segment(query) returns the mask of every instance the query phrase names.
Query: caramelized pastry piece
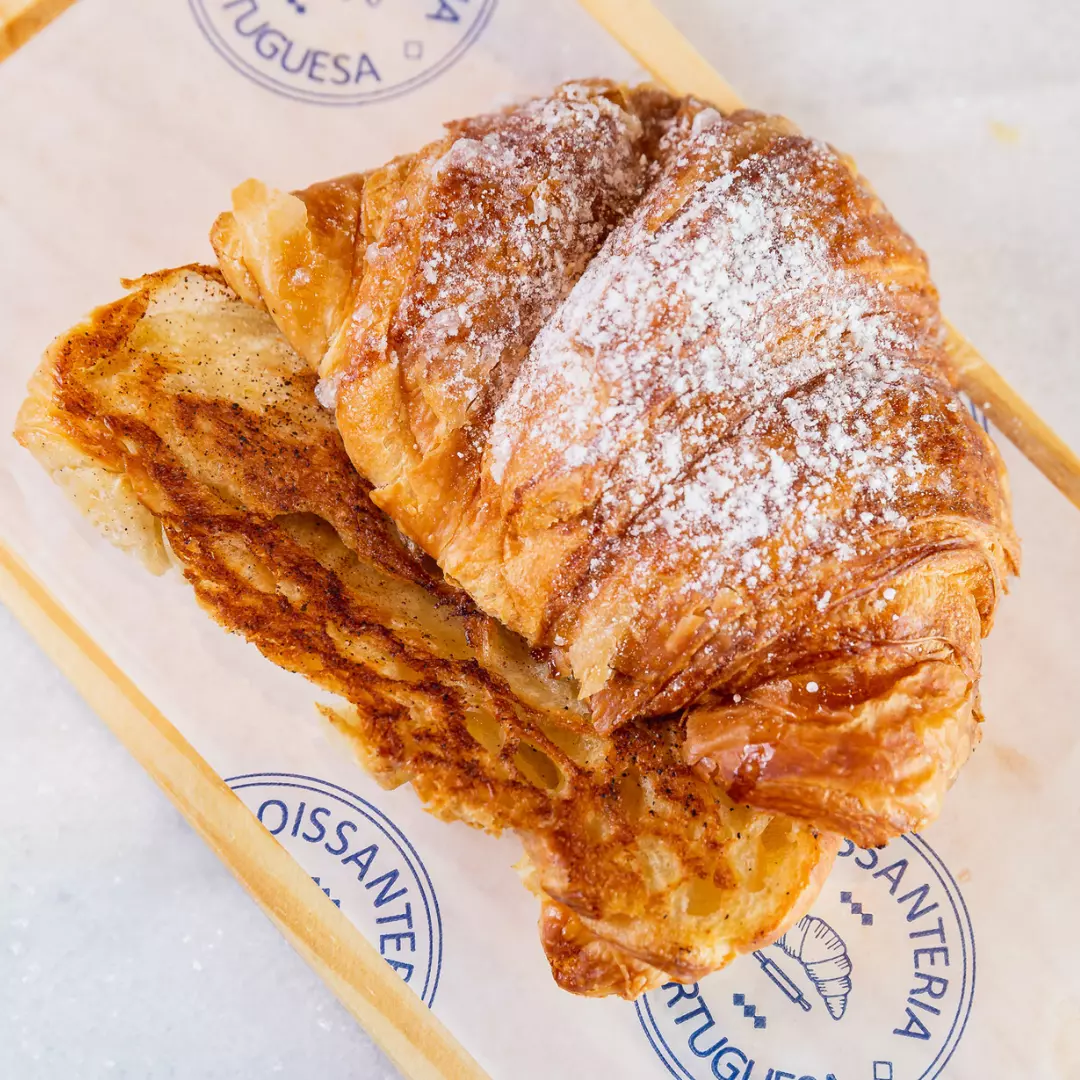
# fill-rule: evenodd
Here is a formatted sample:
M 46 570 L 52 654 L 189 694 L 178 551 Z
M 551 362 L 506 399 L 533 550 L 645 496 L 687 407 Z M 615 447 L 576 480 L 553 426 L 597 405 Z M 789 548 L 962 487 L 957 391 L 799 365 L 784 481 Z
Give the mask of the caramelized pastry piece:
M 293 194 L 271 189 L 257 180 L 247 180 L 233 191 L 233 211 L 221 213 L 214 224 L 210 237 L 226 281 L 248 303 L 265 307 L 293 346 L 316 372 L 332 339 L 352 309 L 354 274 L 358 258 L 362 266 L 363 249 L 357 250 L 366 177 L 356 174 L 313 185 Z
M 30 386 L 31 394 L 19 413 L 16 435 L 101 529 L 157 571 L 168 566 L 160 521 L 199 508 L 226 517 L 240 504 L 245 515 L 267 521 L 281 514 L 315 514 L 329 522 L 347 546 L 394 577 L 430 580 L 387 519 L 370 504 L 367 485 L 352 468 L 331 418 L 313 400 L 315 378 L 265 315 L 238 301 L 217 272 L 192 265 L 124 283 L 132 290 L 126 298 L 95 311 L 90 320 L 53 342 Z
M 431 812 L 495 832 L 513 828 L 526 848 L 523 876 L 542 902 L 541 933 L 557 981 L 575 993 L 632 996 L 670 979 L 693 980 L 784 932 L 809 906 L 831 864 L 838 841 L 795 819 L 740 807 L 681 759 L 682 725 L 631 722 L 610 736 L 597 735 L 570 685 L 533 659 L 523 644 L 447 586 L 428 563 L 401 546 L 391 524 L 368 502 L 327 415 L 314 398 L 314 376 L 264 313 L 240 301 L 213 270 L 189 267 L 140 278 L 127 298 L 101 309 L 50 347 L 20 414 L 18 436 L 92 514 L 99 527 L 159 566 L 172 559 L 216 621 L 246 637 L 279 666 L 304 674 L 342 698 L 330 715 L 377 779 L 387 787 L 409 782 Z
M 737 801 L 752 792 L 753 804 L 811 818 L 826 814 L 839 830 L 866 846 L 934 818 L 946 791 L 980 737 L 978 691 L 982 611 L 993 611 L 993 583 L 977 551 L 961 546 L 929 555 L 838 605 L 806 616 L 813 632 L 772 642 L 777 651 L 755 673 L 756 684 L 739 691 L 707 695 L 688 712 L 687 760 L 721 781 Z M 785 674 L 768 677 L 768 668 Z
M 691 100 L 655 146 L 661 172 L 633 213 L 618 226 L 550 319 L 529 302 L 551 261 L 564 261 L 562 233 L 544 236 L 554 198 L 536 199 L 527 149 L 482 141 L 446 155 L 462 172 L 414 172 L 383 231 L 374 237 L 350 330 L 332 350 L 339 427 L 352 460 L 374 484 L 372 497 L 479 605 L 575 676 L 601 733 L 637 718 L 691 711 L 689 757 L 747 802 L 797 813 L 870 844 L 928 823 L 976 738 L 979 643 L 1017 556 L 1003 468 L 991 441 L 965 410 L 947 380 L 936 294 L 923 256 L 844 157 L 780 119 L 745 112 L 727 118 Z M 784 682 L 829 687 L 839 664 L 846 697 L 840 715 L 811 692 L 783 691 L 783 707 L 771 705 Z M 568 157 L 567 172 L 583 182 L 593 157 Z M 470 216 L 489 191 L 499 193 L 484 215 Z M 550 149 L 530 124 L 520 139 Z

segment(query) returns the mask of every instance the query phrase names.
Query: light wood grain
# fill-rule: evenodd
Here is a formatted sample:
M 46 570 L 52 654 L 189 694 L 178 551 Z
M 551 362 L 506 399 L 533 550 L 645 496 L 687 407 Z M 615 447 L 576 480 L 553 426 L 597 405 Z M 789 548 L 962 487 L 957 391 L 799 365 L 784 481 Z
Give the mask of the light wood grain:
M 960 388 L 986 413 L 989 419 L 1073 504 L 1080 508 L 1080 457 L 1050 428 L 960 332 L 947 323 L 947 346 Z M 679 94 L 692 94 L 717 105 L 722 111 L 732 111 L 745 106 L 731 86 L 706 61 L 650 0 L 580 0 L 583 7 L 661 83 Z
M 293 945 L 405 1075 L 416 1080 L 486 1080 L 483 1071 L 284 848 L 280 846 L 192 746 L 43 587 L 20 559 L 0 545 L 0 598 L 95 711 L 100 716 Z
M 73 4 L 75 0 L 0 0 L 0 61 L 9 56 L 60 14 Z
M 736 92 L 675 27 L 649 0 L 580 0 L 583 7 L 659 82 L 677 94 L 692 94 L 710 102 L 728 113 L 744 106 Z
M 953 327 L 947 323 L 948 335 L 946 344 L 960 385 L 987 417 L 1071 502 L 1080 508 L 1080 461 L 1071 449 L 981 356 L 971 343 Z

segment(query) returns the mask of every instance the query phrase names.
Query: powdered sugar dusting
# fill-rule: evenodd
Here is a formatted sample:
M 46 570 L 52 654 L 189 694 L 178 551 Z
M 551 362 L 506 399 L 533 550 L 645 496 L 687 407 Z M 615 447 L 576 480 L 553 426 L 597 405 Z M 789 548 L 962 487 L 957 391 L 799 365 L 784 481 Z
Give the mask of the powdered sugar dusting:
M 405 207 L 400 217 L 422 216 L 417 271 L 403 296 L 390 339 L 409 384 L 423 387 L 423 401 L 449 429 L 461 425 L 499 367 L 498 379 L 509 379 L 540 325 L 549 317 L 613 226 L 630 210 L 643 191 L 645 171 L 639 147 L 643 126 L 606 84 L 563 85 L 554 96 L 527 102 L 509 112 L 452 124 L 450 147 L 428 165 L 422 205 Z
M 332 374 L 319 380 L 315 388 L 315 395 L 319 403 L 326 409 L 332 411 L 336 408 L 340 381 L 340 375 Z
M 492 427 L 487 463 L 492 479 L 513 483 L 538 473 L 539 463 L 583 478 L 594 515 L 610 537 L 666 534 L 676 553 L 696 548 L 703 556 L 686 586 L 694 591 L 742 582 L 750 587 L 827 547 L 845 555 L 854 525 L 902 527 L 906 520 L 895 504 L 925 471 L 919 428 L 940 422 L 942 388 L 919 355 L 936 329 L 934 305 L 918 287 L 905 291 L 876 267 L 898 253 L 920 264 L 921 256 L 894 225 L 885 236 L 866 231 L 870 202 L 829 147 L 760 124 L 758 144 L 746 145 L 755 133 L 704 109 L 681 132 L 667 172 L 633 215 L 614 234 L 537 341 Z M 923 402 L 909 424 L 897 428 L 898 400 Z M 601 587 L 603 558 L 593 558 L 593 593 Z M 837 191 L 847 192 L 853 207 L 838 204 Z M 792 534 L 774 549 L 771 542 L 786 531 Z
M 895 353 L 862 360 L 751 415 L 732 434 L 693 466 L 678 485 L 669 486 L 631 526 L 628 535 L 639 539 L 661 531 L 703 556 L 685 587 L 697 590 L 742 584 L 751 589 L 777 575 L 791 575 L 799 563 L 807 566 L 827 555 L 842 562 L 859 554 L 859 540 L 876 527 L 903 529 L 908 521 L 901 508 L 918 493 L 928 468 L 924 455 L 942 418 L 940 386 L 919 373 Z

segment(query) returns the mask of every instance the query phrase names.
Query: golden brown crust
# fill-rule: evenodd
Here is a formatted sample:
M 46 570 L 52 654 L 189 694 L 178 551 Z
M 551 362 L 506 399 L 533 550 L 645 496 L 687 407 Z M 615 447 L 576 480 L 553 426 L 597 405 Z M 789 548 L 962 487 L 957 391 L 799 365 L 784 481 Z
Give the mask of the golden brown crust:
M 563 85 L 551 95 L 502 112 L 449 123 L 446 136 L 409 159 L 376 172 L 371 180 L 383 191 L 381 214 L 364 214 L 368 259 L 356 296 L 356 316 L 329 354 L 322 375 L 336 393 L 339 425 L 350 434 L 355 460 L 378 487 L 376 502 L 388 509 L 409 536 L 434 552 L 456 531 L 461 513 L 475 495 L 480 447 L 493 410 L 542 324 L 554 311 L 610 231 L 642 195 L 650 166 L 645 151 L 656 143 L 672 98 L 658 91 L 635 96 L 619 84 L 596 80 Z M 439 514 L 428 512 L 437 499 Z
M 524 199 L 536 180 L 515 154 L 496 161 L 470 151 L 459 175 L 445 167 L 463 143 L 442 144 L 395 189 L 395 207 L 372 242 L 353 324 L 331 356 L 339 425 L 353 461 L 374 483 L 373 499 L 486 611 L 548 653 L 578 684 L 602 733 L 634 718 L 691 711 L 689 755 L 742 800 L 799 814 L 818 825 L 876 843 L 929 822 L 976 739 L 979 642 L 1017 557 L 1002 463 L 991 442 L 958 401 L 947 379 L 937 299 L 924 256 L 844 157 L 778 118 L 747 112 L 725 118 L 695 101 L 662 116 L 650 147 L 660 174 L 541 329 L 524 296 L 507 289 L 529 270 L 505 254 L 514 237 L 534 219 Z M 848 702 L 842 716 L 779 686 L 834 682 L 841 670 Z M 488 193 L 478 243 L 455 248 L 474 196 L 470 183 Z M 520 137 L 546 148 L 546 138 L 525 126 Z M 496 133 L 485 154 L 503 151 Z
M 247 180 L 233 191 L 233 211 L 220 214 L 209 235 L 226 281 L 247 303 L 265 307 L 296 350 L 317 372 L 330 344 L 351 310 L 355 276 L 362 268 L 363 249 L 358 250 L 366 176 L 352 173 L 290 194 L 269 188 L 257 180 Z
M 640 960 L 625 950 L 589 931 L 581 920 L 570 908 L 550 900 L 542 903 L 539 925 L 541 941 L 555 980 L 562 989 L 584 996 L 617 996 L 630 1000 L 673 979 L 671 975 Z
M 890 836 L 919 829 L 934 818 L 947 789 L 979 740 L 978 680 L 982 618 L 979 610 L 992 611 L 996 597 L 982 593 L 994 580 L 986 574 L 985 555 L 974 545 L 959 545 L 951 550 L 930 549 L 907 567 L 868 581 L 862 595 L 808 616 L 814 629 L 813 642 L 774 638 L 772 658 L 758 658 L 750 668 L 755 683 L 736 673 L 729 689 L 708 696 L 688 712 L 687 760 L 721 781 L 736 799 L 748 799 L 756 805 L 808 817 L 827 815 L 840 832 L 869 847 Z
M 680 728 L 635 721 L 607 738 L 597 735 L 565 682 L 552 678 L 519 641 L 477 610 L 398 542 L 393 527 L 363 501 L 364 487 L 348 464 L 328 416 L 315 402 L 312 374 L 263 313 L 238 301 L 213 271 L 190 267 L 140 278 L 129 297 L 99 310 L 49 349 L 18 434 L 49 465 L 61 447 L 68 468 L 78 462 L 130 483 L 135 503 L 150 519 L 204 607 L 224 626 L 245 636 L 282 667 L 302 673 L 342 698 L 331 717 L 383 785 L 411 784 L 432 813 L 495 831 L 516 829 L 527 851 L 530 887 L 581 927 L 556 941 L 545 917 L 544 935 L 557 979 L 576 992 L 633 994 L 661 979 L 697 977 L 790 924 L 832 860 L 836 843 L 797 821 L 732 805 L 721 789 L 682 762 Z
M 315 377 L 259 312 L 238 303 L 216 269 L 194 266 L 149 275 L 126 283 L 133 291 L 127 298 L 96 310 L 87 322 L 53 342 L 34 381 L 38 391 L 23 408 L 16 434 L 27 447 L 37 450 L 43 443 L 32 443 L 28 417 L 41 416 L 44 398 L 55 444 L 76 446 L 103 468 L 126 478 L 139 500 L 159 519 L 168 514 L 228 513 L 238 501 L 246 513 L 267 520 L 284 513 L 315 513 L 329 521 L 348 546 L 389 573 L 414 580 L 421 571 L 391 524 L 370 505 L 368 486 L 353 470 L 332 420 L 313 400 Z

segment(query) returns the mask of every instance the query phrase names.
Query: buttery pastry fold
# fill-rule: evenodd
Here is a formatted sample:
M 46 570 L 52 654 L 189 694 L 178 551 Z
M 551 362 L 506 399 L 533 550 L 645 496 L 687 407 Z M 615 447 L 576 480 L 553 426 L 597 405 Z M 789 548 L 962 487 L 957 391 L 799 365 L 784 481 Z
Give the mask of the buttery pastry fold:
M 398 161 L 371 177 L 384 191 L 379 213 L 365 215 L 366 259 L 356 287 L 353 316 L 333 344 L 322 366 L 322 399 L 334 404 L 361 471 L 372 480 L 375 504 L 389 508 L 402 530 L 429 552 L 439 552 L 455 533 L 476 492 L 480 453 L 495 405 L 513 381 L 533 339 L 595 255 L 611 229 L 631 211 L 644 192 L 660 132 L 673 111 L 674 100 L 660 92 L 632 92 L 611 83 L 598 81 L 564 85 L 553 94 L 498 113 L 450 124 L 446 138 L 421 150 L 404 168 Z
M 268 188 L 258 180 L 247 180 L 233 191 L 233 210 L 220 214 L 209 235 L 224 277 L 236 293 L 248 303 L 266 308 L 294 348 L 317 371 L 331 339 L 351 312 L 358 258 L 362 260 L 362 216 L 367 176 L 354 174 L 317 184 L 291 194 Z

